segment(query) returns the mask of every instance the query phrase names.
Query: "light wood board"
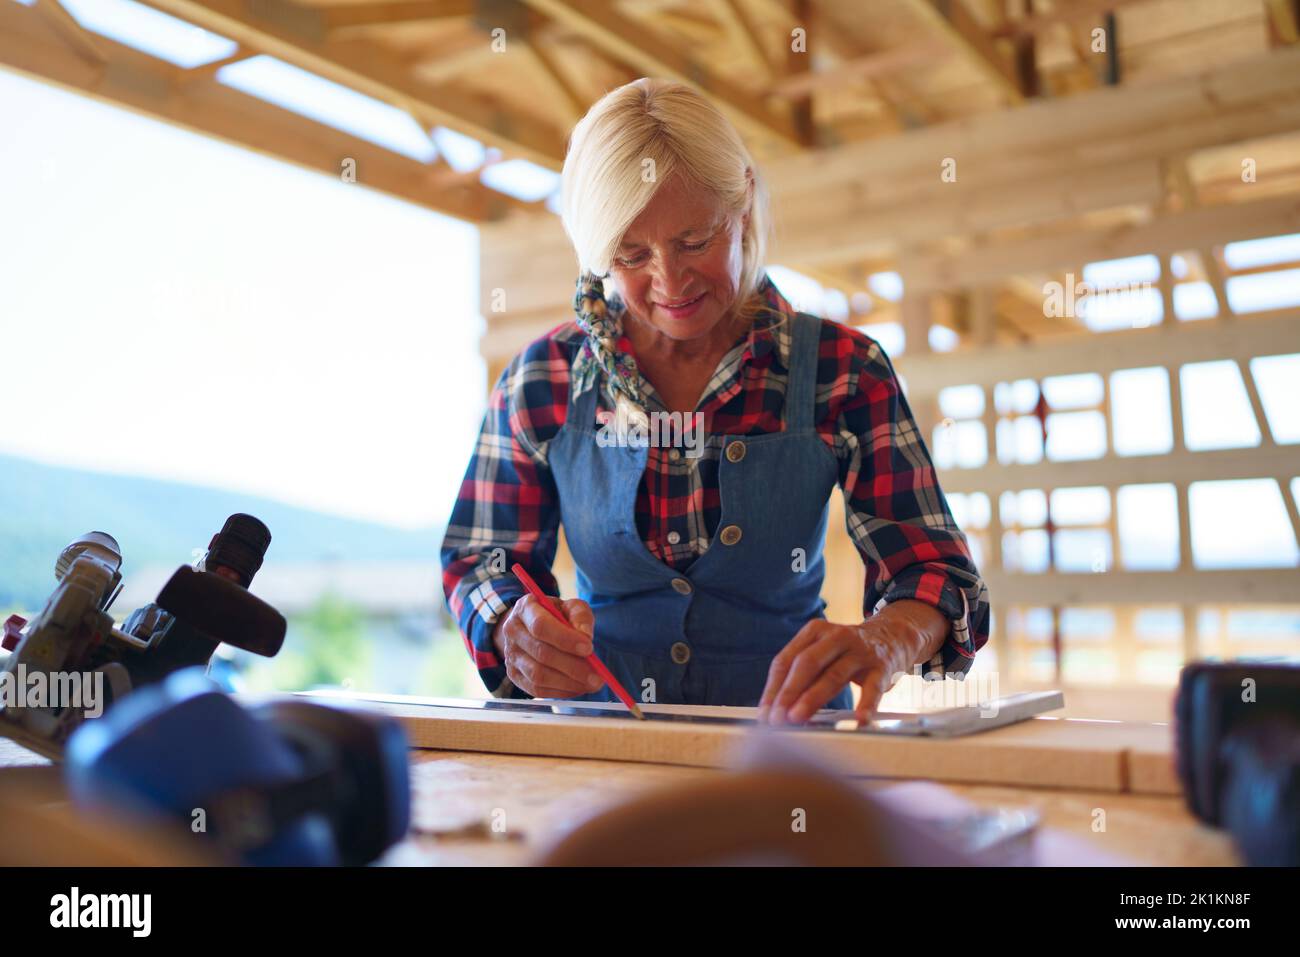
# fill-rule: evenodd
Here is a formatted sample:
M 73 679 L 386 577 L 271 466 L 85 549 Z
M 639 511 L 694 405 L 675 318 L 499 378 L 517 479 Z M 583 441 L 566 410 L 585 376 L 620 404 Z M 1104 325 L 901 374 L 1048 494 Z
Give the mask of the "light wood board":
M 378 701 L 355 695 L 349 703 L 383 711 L 402 721 L 413 747 L 420 748 L 706 767 L 734 767 L 747 746 L 760 735 L 776 735 L 810 755 L 848 774 L 895 779 L 927 779 L 946 782 L 1161 794 L 1180 794 L 1172 769 L 1169 726 L 1148 722 L 1103 721 L 1043 716 L 983 733 L 947 740 L 834 732 L 779 730 L 749 726 L 627 721 L 581 716 L 480 710 Z

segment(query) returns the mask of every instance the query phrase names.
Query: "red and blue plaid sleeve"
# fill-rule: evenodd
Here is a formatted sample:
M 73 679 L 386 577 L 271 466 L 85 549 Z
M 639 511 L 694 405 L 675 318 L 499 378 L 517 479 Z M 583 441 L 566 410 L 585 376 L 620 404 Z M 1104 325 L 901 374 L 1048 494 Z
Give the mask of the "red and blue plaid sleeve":
M 555 557 L 560 516 L 558 495 L 546 458 L 547 445 L 562 426 L 567 405 L 572 351 L 560 328 L 531 344 L 507 366 L 493 389 L 476 444 L 451 515 L 441 548 L 442 582 L 446 601 L 487 690 L 497 697 L 528 697 L 509 679 L 492 640 L 493 626 L 526 591 L 510 569 L 516 561 L 525 567 L 545 592 L 558 596 L 558 586 L 551 569 Z
M 835 326 L 831 344 L 824 341 L 820 361 L 837 363 L 835 374 L 818 378 L 846 386 L 838 413 L 835 449 L 840 462 L 840 482 L 845 495 L 847 528 L 865 563 L 864 617 L 870 617 L 888 603 L 905 598 L 922 601 L 941 611 L 952 624 L 939 654 L 921 664 L 923 676 L 964 675 L 989 636 L 989 592 L 973 559 L 966 537 L 957 524 L 937 480 L 936 471 L 888 356 L 874 340 L 852 327 Z

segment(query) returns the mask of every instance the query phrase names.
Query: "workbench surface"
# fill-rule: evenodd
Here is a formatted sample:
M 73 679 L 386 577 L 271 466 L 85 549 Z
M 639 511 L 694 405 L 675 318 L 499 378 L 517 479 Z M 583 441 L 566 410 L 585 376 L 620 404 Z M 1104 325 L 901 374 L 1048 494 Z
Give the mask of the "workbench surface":
M 713 769 L 594 760 L 424 750 L 412 752 L 416 832 L 386 856 L 385 863 L 431 865 L 525 865 L 565 831 L 601 809 L 651 790 L 727 772 Z M 1136 865 L 1219 866 L 1239 863 L 1228 835 L 1197 822 L 1175 796 L 978 785 L 942 785 L 949 791 L 979 806 L 1034 806 L 1042 815 L 1042 827 L 1068 839 L 1069 847 L 1084 852 L 1076 861 L 1065 847 L 1054 856 L 1061 863 L 1089 863 L 1087 855 L 1125 859 Z M 489 826 L 497 809 L 504 811 L 505 835 L 492 835 Z M 1106 832 L 1092 831 L 1097 808 L 1106 811 Z M 860 780 L 863 789 L 892 786 L 899 782 Z
M 521 865 L 534 860 L 548 844 L 593 813 L 651 790 L 725 773 L 715 769 L 626 762 L 453 751 L 415 750 L 411 751 L 415 828 L 410 836 L 387 854 L 382 863 L 397 865 Z M 1010 805 L 1035 807 L 1043 815 L 1043 827 L 1069 839 L 1072 847 L 1088 854 L 1123 858 L 1141 865 L 1231 865 L 1239 863 L 1227 835 L 1196 822 L 1176 796 L 961 784 L 943 785 L 955 795 L 982 806 Z M 0 739 L 0 785 L 12 786 L 48 761 L 6 739 Z M 491 824 L 498 809 L 504 813 L 505 834 L 493 834 Z M 1092 831 L 1097 808 L 1106 812 L 1106 831 Z M 863 789 L 898 783 L 860 779 Z

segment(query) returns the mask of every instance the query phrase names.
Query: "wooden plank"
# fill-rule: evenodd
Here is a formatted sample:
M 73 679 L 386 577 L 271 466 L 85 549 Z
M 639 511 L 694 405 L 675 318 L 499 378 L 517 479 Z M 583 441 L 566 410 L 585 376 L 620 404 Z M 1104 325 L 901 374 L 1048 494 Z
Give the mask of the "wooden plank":
M 359 696 L 352 700 L 401 719 L 413 747 L 422 748 L 708 767 L 729 767 L 741 749 L 758 734 L 769 733 L 788 737 L 790 742 L 852 774 L 886 778 L 925 778 L 939 781 L 1082 789 L 1119 792 L 1128 788 L 1127 752 L 1134 747 L 1154 748 L 1155 737 L 1144 723 L 1038 718 L 979 734 L 948 740 L 862 735 L 840 732 L 776 731 L 743 726 L 656 722 L 638 723 L 590 717 L 474 710 L 372 701 Z
M 922 194 L 903 200 L 883 202 L 858 190 L 774 194 L 774 217 L 780 225 L 772 244 L 772 259 L 815 263 L 838 262 L 854 257 L 883 256 L 894 250 L 950 236 L 961 236 L 992 229 L 1041 223 L 1072 218 L 1088 211 L 1122 205 L 1144 205 L 1157 201 L 1162 191 L 1156 162 L 1140 159 L 1084 170 L 1064 178 L 983 187 L 961 178 L 951 183 L 940 182 L 938 160 L 933 165 L 933 180 Z M 936 289 L 928 271 L 921 271 L 917 288 Z M 918 257 L 923 268 L 935 259 Z
M 1020 489 L 1166 482 L 1172 479 L 1183 481 L 1226 481 L 1300 474 L 1300 446 L 1288 445 L 1265 450 L 1254 448 L 1211 450 L 1194 452 L 1183 450 L 1169 453 L 1138 456 L 1106 455 L 1095 459 L 1021 464 L 990 463 L 977 469 L 946 469 L 941 474 L 943 490 L 958 493 L 984 491 L 996 494 Z M 1147 583 L 1155 585 L 1159 578 L 1149 578 Z
M 1129 746 L 1126 757 L 1128 768 L 1129 791 L 1139 794 L 1170 795 L 1182 797 L 1182 788 L 1177 776 L 1173 749 L 1174 745 L 1173 726 L 1167 723 L 1149 725 L 1141 734 L 1141 740 L 1134 740 Z
M 1105 373 L 1150 365 L 1178 366 L 1187 363 L 1225 359 L 1248 360 L 1257 356 L 1292 353 L 1300 339 L 1300 309 L 1291 308 L 1242 316 L 1230 323 L 1208 320 L 1111 331 L 1103 333 L 1081 332 L 1029 348 L 1012 344 L 978 349 L 978 361 L 972 361 L 972 351 L 900 356 L 896 365 L 907 374 L 909 389 L 932 394 L 953 384 L 992 384 L 1019 379 L 1090 372 Z
M 1057 100 L 1036 100 L 1017 108 L 981 114 L 930 126 L 898 136 L 845 145 L 834 150 L 784 157 L 768 164 L 769 181 L 781 188 L 827 189 L 850 183 L 876 184 L 899 190 L 911 179 L 930 180 L 940 157 L 959 156 L 963 177 L 984 166 L 990 174 L 1021 180 L 1053 175 L 1077 166 L 1168 155 L 1296 129 L 1295 107 L 1300 81 L 1300 48 L 1289 47 L 1264 56 L 1134 88 L 1096 90 Z
M 1176 604 L 1191 601 L 1230 604 L 1294 604 L 1296 597 L 1296 568 L 1274 568 L 1246 571 L 1228 570 L 1180 569 L 1173 571 L 1151 571 L 1009 573 L 985 566 L 982 575 L 991 595 L 1006 603 L 1039 606 L 1133 604 L 1137 605 Z M 1106 484 L 1087 473 L 1066 477 L 1055 487 L 1076 487 Z M 1146 480 L 1169 482 L 1168 472 Z M 940 484 L 947 493 L 950 483 L 944 478 Z M 980 491 L 990 487 L 981 484 Z M 1144 481 L 1134 476 L 1133 482 Z M 1180 512 L 1185 504 L 1180 499 Z
M 914 284 L 936 290 L 982 284 L 1017 273 L 1067 268 L 1080 261 L 1092 262 L 1145 254 L 1158 255 L 1183 251 L 1201 246 L 1290 233 L 1300 230 L 1300 197 L 1287 196 L 1194 209 L 1159 216 L 1146 223 L 1056 236 L 1035 238 L 971 249 L 958 254 L 940 254 L 916 257 L 912 269 Z

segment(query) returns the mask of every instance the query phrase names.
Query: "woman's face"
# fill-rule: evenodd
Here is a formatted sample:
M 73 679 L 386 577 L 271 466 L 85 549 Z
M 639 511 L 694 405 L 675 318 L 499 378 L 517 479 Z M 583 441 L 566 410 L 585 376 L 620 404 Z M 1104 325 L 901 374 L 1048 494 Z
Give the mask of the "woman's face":
M 675 175 L 666 180 L 625 233 L 611 266 L 611 279 L 633 318 L 675 341 L 702 339 L 718 328 L 737 298 L 742 267 L 742 238 L 746 217 L 729 217 L 715 196 L 684 177 Z

